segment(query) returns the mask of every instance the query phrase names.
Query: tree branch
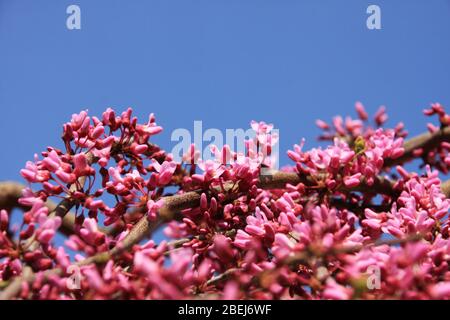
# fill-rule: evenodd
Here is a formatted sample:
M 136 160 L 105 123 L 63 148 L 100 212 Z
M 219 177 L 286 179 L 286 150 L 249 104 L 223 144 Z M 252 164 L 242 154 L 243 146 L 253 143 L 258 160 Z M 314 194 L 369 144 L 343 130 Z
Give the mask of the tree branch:
M 385 167 L 392 167 L 396 165 L 402 164 L 413 159 L 415 157 L 414 152 L 417 150 L 421 149 L 423 154 L 427 153 L 431 150 L 436 147 L 442 142 L 450 142 L 450 126 L 447 126 L 438 131 L 434 133 L 426 132 L 406 140 L 403 146 L 405 150 L 402 156 L 398 158 L 394 159 L 385 159 Z
M 115 247 L 109 251 L 100 253 L 77 263 L 80 266 L 87 265 L 93 263 L 103 263 L 129 249 L 151 233 L 162 224 L 173 219 L 180 210 L 199 206 L 202 189 L 168 197 L 164 197 L 164 203 L 162 207 L 159 211 L 159 216 L 158 220 L 150 222 L 145 215 L 136 223 L 128 235 Z M 414 150 L 419 149 L 428 150 L 436 146 L 441 142 L 450 140 L 450 127 L 447 127 L 434 134 L 426 133 L 413 138 L 404 144 L 405 152 L 403 156 L 394 160 L 386 159 L 385 166 L 391 166 L 402 163 L 411 159 L 414 155 Z M 308 186 L 313 186 L 317 183 L 305 175 L 300 175 L 296 173 L 284 172 L 273 172 L 272 175 L 261 176 L 258 183 L 258 187 L 265 189 L 271 189 L 284 188 L 287 183 L 295 185 L 301 182 Z M 32 282 L 35 278 L 35 274 L 25 269 L 22 275 L 13 279 L 9 284 L 0 294 L 0 300 L 9 299 L 15 297 L 20 291 L 22 282 Z M 18 195 L 21 196 L 21 190 L 17 186 L 8 183 L 0 185 L 0 207 L 11 208 L 17 206 Z M 386 179 L 379 177 L 373 186 L 369 186 L 362 180 L 361 185 L 351 190 L 364 191 L 393 195 L 397 194 L 392 190 L 392 182 Z M 52 211 L 65 219 L 68 211 L 73 207 L 74 203 L 66 199 L 58 205 Z M 442 184 L 441 188 L 446 197 L 450 197 L 450 179 Z M 43 272 L 46 278 L 53 274 L 63 274 L 63 270 L 57 268 Z M 350 191 L 342 187 L 340 191 Z M 210 279 L 210 281 L 215 281 L 215 279 Z
M 9 212 L 16 208 L 25 211 L 30 209 L 29 207 L 21 205 L 18 200 L 22 196 L 22 192 L 25 186 L 19 183 L 10 181 L 4 181 L 0 183 L 0 210 L 5 209 Z M 61 227 L 59 231 L 63 234 L 67 236 L 73 234 L 74 230 L 75 214 L 69 211 L 63 218 Z M 67 209 L 67 202 L 63 200 L 63 204 L 59 205 L 50 200 L 45 203 L 51 213 L 57 211 L 61 212 L 63 208 Z

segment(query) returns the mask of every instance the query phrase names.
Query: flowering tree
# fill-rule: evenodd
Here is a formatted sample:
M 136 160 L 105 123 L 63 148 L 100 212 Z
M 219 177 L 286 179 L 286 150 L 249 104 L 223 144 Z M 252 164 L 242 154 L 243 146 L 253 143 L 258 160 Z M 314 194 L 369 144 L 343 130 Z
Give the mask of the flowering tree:
M 335 117 L 331 124 L 318 120 L 317 124 L 324 132 L 320 139 L 330 142 L 328 146 L 303 151 L 303 142 L 287 152 L 292 164 L 278 171 L 272 170 L 260 150 L 270 150 L 275 141 L 269 124 L 251 122 L 257 136 L 246 141 L 246 154 L 235 153 L 228 147 L 212 148 L 216 161 L 199 159 L 199 152 L 193 144 L 180 162 L 149 140 L 162 130 L 152 114 L 146 124 L 140 124 L 130 108 L 119 116 L 111 109 L 106 110 L 100 119 L 83 111 L 63 126 L 63 148 L 49 147 L 21 170 L 27 186 L 5 181 L 0 186 L 0 299 L 365 299 L 450 299 L 450 238 L 449 230 L 450 182 L 442 182 L 440 177 L 450 169 L 450 117 L 440 104 L 433 104 L 424 114 L 439 117 L 439 126 L 428 124 L 428 132 L 404 141 L 407 135 L 401 123 L 392 129 L 383 128 L 387 116 L 383 107 L 376 113 L 372 124 L 362 104 L 356 103 L 358 119 Z M 22 224 L 15 228 L 10 222 L 10 212 L 15 208 L 24 209 Z M 157 243 L 150 238 L 157 228 L 163 228 L 168 240 Z M 421 172 L 408 172 L 402 165 L 416 159 Z M 67 237 L 63 245 L 53 239 L 57 231 Z

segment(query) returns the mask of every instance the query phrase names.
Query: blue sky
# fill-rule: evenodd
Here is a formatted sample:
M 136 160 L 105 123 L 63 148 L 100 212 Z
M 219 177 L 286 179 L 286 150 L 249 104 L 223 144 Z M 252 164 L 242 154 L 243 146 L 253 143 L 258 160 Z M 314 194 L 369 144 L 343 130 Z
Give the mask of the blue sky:
M 313 125 L 316 118 L 329 119 L 336 114 L 353 114 L 354 101 L 362 101 L 372 113 L 381 105 L 387 105 L 391 124 L 404 121 L 411 134 L 422 132 L 426 126 L 421 110 L 435 100 L 450 106 L 450 0 L 343 1 L 221 0 L 124 1 L 0 0 L 0 135 L 1 139 L 0 166 L 0 180 L 22 180 L 18 172 L 29 159 L 49 145 L 60 146 L 61 125 L 70 119 L 71 114 L 87 108 L 94 115 L 100 115 L 109 106 L 121 111 L 131 105 L 143 122 L 152 111 L 165 130 L 155 141 L 171 150 L 170 133 L 177 128 L 192 129 L 194 120 L 203 120 L 203 128 L 246 128 L 252 119 L 271 122 L 280 130 L 282 154 L 304 136 L 307 140 L 307 147 L 313 147 L 319 130 Z M 368 30 L 366 26 L 366 9 L 371 3 L 381 7 L 382 30 Z M 66 7 L 76 3 L 81 9 L 81 30 L 67 30 L 66 25 Z M 283 155 L 281 162 L 286 165 L 288 159 Z
M 328 119 L 339 113 L 352 115 L 354 102 L 360 99 L 372 112 L 381 104 L 387 105 L 392 124 L 403 120 L 412 134 L 420 132 L 426 126 L 420 111 L 431 102 L 437 101 L 450 106 L 450 1 L 443 0 L 423 1 L 402 0 L 390 1 L 347 0 L 343 1 L 184 0 L 162 1 L 55 1 L 0 0 L 0 135 L 2 139 L 0 179 L 20 179 L 18 172 L 25 162 L 48 145 L 60 145 L 61 125 L 75 112 L 85 109 L 98 116 L 107 106 L 122 110 L 131 105 L 144 122 L 152 111 L 166 131 L 155 141 L 171 149 L 170 134 L 176 128 L 193 128 L 193 120 L 203 120 L 203 128 L 246 128 L 251 119 L 273 122 L 280 130 L 282 153 L 302 137 L 307 138 L 309 148 L 315 144 L 314 138 L 319 132 L 313 123 L 316 118 Z M 81 7 L 82 30 L 66 29 L 66 7 L 75 3 Z M 366 26 L 366 9 L 370 3 L 381 7 L 382 30 L 368 30 Z

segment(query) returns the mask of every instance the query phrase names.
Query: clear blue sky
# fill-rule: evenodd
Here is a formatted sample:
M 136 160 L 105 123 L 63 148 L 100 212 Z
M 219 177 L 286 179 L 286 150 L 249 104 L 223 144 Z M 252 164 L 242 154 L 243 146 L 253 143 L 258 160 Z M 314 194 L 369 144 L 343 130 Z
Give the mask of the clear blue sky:
M 1 140 L 0 163 L 0 179 L 20 179 L 18 172 L 25 162 L 48 145 L 60 146 L 61 125 L 75 112 L 85 109 L 98 116 L 107 106 L 122 110 L 131 105 L 144 122 L 152 111 L 166 131 L 155 141 L 171 149 L 170 134 L 174 128 L 192 128 L 194 120 L 203 120 L 206 128 L 246 128 L 251 119 L 273 122 L 280 130 L 282 153 L 305 136 L 310 147 L 319 131 L 313 123 L 316 118 L 328 119 L 338 113 L 353 113 L 354 101 L 361 100 L 371 112 L 383 103 L 388 107 L 391 124 L 403 120 L 412 133 L 418 133 L 426 127 L 420 111 L 435 100 L 450 106 L 450 0 L 422 0 L 370 1 L 358 0 L 332 1 L 194 0 L 150 1 L 0 0 L 0 134 Z M 380 5 L 382 12 L 382 30 L 367 30 L 366 25 L 366 9 L 370 3 Z M 82 30 L 66 29 L 66 7 L 75 3 L 81 7 Z

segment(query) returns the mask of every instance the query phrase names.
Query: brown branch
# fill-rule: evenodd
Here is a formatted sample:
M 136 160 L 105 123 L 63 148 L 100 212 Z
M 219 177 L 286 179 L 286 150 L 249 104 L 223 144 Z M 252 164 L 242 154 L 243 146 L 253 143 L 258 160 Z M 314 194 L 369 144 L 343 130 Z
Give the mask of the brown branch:
M 161 218 L 153 222 L 149 222 L 146 215 L 139 220 L 121 242 L 114 248 L 107 252 L 102 252 L 76 263 L 76 265 L 81 266 L 88 265 L 92 263 L 102 264 L 126 251 L 146 237 L 147 237 L 163 223 L 169 219 L 173 219 L 178 211 L 193 206 L 199 206 L 200 196 L 197 192 L 190 192 L 188 193 L 164 198 L 164 204 L 160 211 Z M 32 283 L 36 276 L 33 272 L 27 272 L 15 278 L 7 284 L 5 289 L 0 294 L 0 300 L 7 300 L 11 299 L 19 294 L 23 282 Z M 48 270 L 43 272 L 44 278 L 47 278 L 52 275 L 60 275 L 65 272 L 59 268 Z
M 139 220 L 122 242 L 108 252 L 103 252 L 86 259 L 76 264 L 80 266 L 94 263 L 103 263 L 112 258 L 129 249 L 151 233 L 160 225 L 165 222 L 172 220 L 179 211 L 184 209 L 199 206 L 201 191 L 193 191 L 164 198 L 164 205 L 159 211 L 159 219 L 154 222 L 149 222 L 146 215 Z M 442 141 L 449 141 L 450 133 L 450 128 L 445 128 L 437 134 L 424 134 L 416 137 L 405 143 L 405 154 L 394 161 L 386 161 L 386 166 L 390 166 L 406 161 L 412 157 L 415 150 L 419 148 L 425 149 L 432 148 Z M 316 184 L 310 177 L 286 172 L 275 172 L 271 175 L 261 177 L 257 186 L 264 189 L 269 189 L 284 188 L 287 183 L 295 185 L 301 182 L 308 186 Z M 20 291 L 22 282 L 32 282 L 36 276 L 31 272 L 25 272 L 21 276 L 14 278 L 6 288 L 0 294 L 0 299 L 9 299 L 15 297 Z M 392 186 L 392 182 L 383 178 L 379 178 L 374 185 L 369 186 L 362 181 L 361 185 L 353 190 L 393 194 Z M 56 214 L 64 217 L 74 204 L 70 201 L 64 200 L 53 210 Z M 442 186 L 442 190 L 448 198 L 450 191 L 450 181 L 446 181 Z M 63 270 L 57 268 L 51 270 L 45 271 L 44 275 L 49 276 L 53 274 L 62 274 Z M 0 191 L 0 202 L 3 198 L 4 203 L 10 204 L 11 199 Z M 213 283 L 216 281 L 214 277 L 208 282 Z M 341 191 L 348 191 L 343 187 Z M 218 281 L 223 277 L 218 276 Z
M 358 245 L 346 247 L 334 248 L 330 251 L 324 252 L 319 252 L 313 248 L 310 247 L 303 251 L 295 254 L 285 259 L 282 263 L 288 265 L 295 266 L 299 264 L 307 264 L 307 262 L 312 256 L 317 257 L 323 256 L 330 253 L 334 255 L 355 253 L 365 248 L 378 247 L 378 246 L 387 245 L 391 246 L 396 245 L 419 241 L 423 239 L 423 235 L 417 234 L 413 234 L 403 238 L 390 239 L 384 240 L 380 240 L 373 242 L 368 243 L 364 245 Z
M 418 241 L 424 238 L 419 235 L 412 235 L 402 239 L 396 239 L 382 240 L 370 243 L 362 247 L 360 246 L 347 247 L 335 249 L 332 253 L 336 255 L 344 253 L 354 253 L 359 251 L 365 247 L 373 247 L 385 245 L 395 245 Z M 288 265 L 295 266 L 299 263 L 305 262 L 314 253 L 310 250 L 306 250 L 302 252 L 289 257 L 282 261 L 282 265 Z M 230 268 L 224 272 L 212 278 L 206 282 L 207 286 L 213 285 L 220 281 L 228 279 L 230 275 L 242 270 L 241 268 Z
M 210 279 L 206 282 L 206 286 L 208 286 L 216 284 L 216 283 L 226 279 L 232 274 L 241 270 L 240 268 L 230 268 L 224 272 Z
M 441 190 L 444 195 L 448 198 L 450 198 L 450 179 L 446 181 L 441 184 Z
M 411 160 L 415 157 L 414 152 L 419 149 L 422 149 L 422 154 L 427 154 L 431 150 L 437 147 L 442 142 L 450 142 L 450 126 L 447 126 L 438 131 L 434 133 L 426 132 L 406 140 L 403 146 L 405 150 L 402 156 L 398 158 L 394 159 L 385 159 L 385 167 L 391 167 L 397 165 L 402 164 Z
M 317 189 L 325 189 L 326 185 L 323 183 L 318 185 L 316 181 L 314 181 L 312 177 L 304 174 L 300 174 L 293 172 L 289 172 L 273 171 L 271 175 L 261 175 L 257 187 L 264 189 L 277 189 L 284 188 L 288 183 L 294 185 L 301 183 L 308 187 L 313 187 Z M 399 193 L 393 189 L 393 182 L 383 177 L 378 176 L 372 185 L 368 185 L 363 178 L 359 186 L 348 188 L 343 185 L 337 188 L 337 191 L 345 192 L 356 191 L 383 194 L 396 197 Z
M 20 204 L 18 200 L 22 195 L 22 190 L 26 187 L 20 183 L 9 181 L 4 181 L 0 183 L 0 209 L 5 209 L 9 212 L 16 208 L 25 211 L 31 209 L 28 207 Z M 75 213 L 69 212 L 62 218 L 62 224 L 60 230 L 61 233 L 67 236 L 73 234 L 75 227 L 74 229 Z M 60 206 L 50 200 L 45 203 L 50 212 L 54 212 L 61 211 L 63 207 L 67 209 L 67 203 L 65 202 Z
M 188 192 L 183 194 L 166 197 L 163 198 L 164 202 L 163 206 L 159 209 L 159 219 L 153 222 L 149 221 L 145 214 L 133 227 L 129 234 L 124 238 L 122 242 L 108 252 L 103 252 L 88 258 L 78 263 L 78 265 L 87 265 L 93 263 L 103 263 L 129 249 L 150 234 L 163 223 L 172 220 L 179 211 L 184 209 L 198 206 L 200 202 L 201 190 Z M 35 278 L 34 273 L 23 276 L 16 277 L 6 288 L 0 295 L 0 300 L 10 299 L 16 296 L 20 291 L 22 282 L 32 282 Z M 286 181 L 294 182 L 292 173 L 287 175 L 284 172 L 274 173 L 274 180 L 281 184 L 282 177 L 286 177 Z M 264 188 L 273 188 L 272 180 L 268 180 L 267 185 L 263 179 L 259 183 L 259 187 Z M 44 277 L 54 274 L 62 274 L 63 270 L 57 268 L 45 272 Z

